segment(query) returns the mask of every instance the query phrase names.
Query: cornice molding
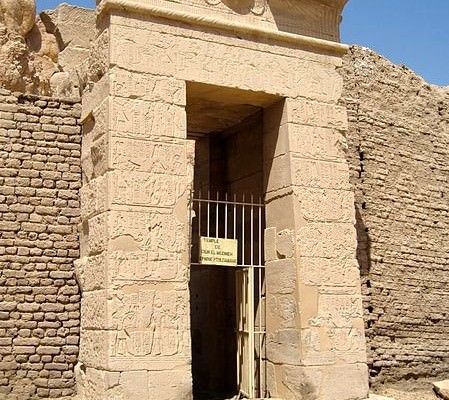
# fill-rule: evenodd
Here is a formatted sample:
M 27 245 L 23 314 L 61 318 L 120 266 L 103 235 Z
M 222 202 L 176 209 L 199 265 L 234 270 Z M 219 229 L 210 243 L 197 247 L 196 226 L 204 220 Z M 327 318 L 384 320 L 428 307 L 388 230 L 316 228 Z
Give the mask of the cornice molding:
M 296 45 L 299 47 L 304 47 L 311 48 L 340 55 L 344 54 L 349 50 L 349 46 L 340 43 L 312 37 L 290 33 L 234 21 L 176 10 L 151 4 L 147 4 L 132 0 L 102 0 L 97 8 L 98 15 L 109 13 L 114 11 L 125 12 L 133 12 L 140 15 L 149 15 L 192 24 L 228 31 L 260 36 Z

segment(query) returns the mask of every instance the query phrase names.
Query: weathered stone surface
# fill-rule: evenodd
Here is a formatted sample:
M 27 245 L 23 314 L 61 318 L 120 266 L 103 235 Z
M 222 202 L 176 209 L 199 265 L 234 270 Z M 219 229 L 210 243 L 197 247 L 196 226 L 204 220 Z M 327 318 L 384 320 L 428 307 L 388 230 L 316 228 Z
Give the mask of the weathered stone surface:
M 89 49 L 91 42 L 96 38 L 95 19 L 95 13 L 90 9 L 72 6 L 72 5 L 63 3 L 57 7 L 54 11 L 46 11 L 45 14 L 46 18 L 51 20 L 54 27 L 54 34 L 56 31 L 63 44 L 64 49 L 68 48 L 81 49 Z
M 162 6 L 175 11 L 193 13 L 215 18 L 221 20 L 251 24 L 258 28 L 282 31 L 321 38 L 334 41 L 339 41 L 339 25 L 340 15 L 345 4 L 345 0 L 317 3 L 312 0 L 304 1 L 300 3 L 287 3 L 277 0 L 270 1 L 264 0 L 249 1 L 247 0 L 237 1 L 209 0 L 179 1 L 174 4 L 170 1 L 142 0 L 137 0 L 137 3 Z M 319 12 L 316 11 L 319 6 Z
M 136 73 L 146 73 L 173 77 L 186 80 L 257 91 L 275 94 L 281 93 L 293 97 L 298 96 L 301 86 L 297 84 L 310 74 L 309 63 L 314 55 L 298 48 L 291 48 L 288 55 L 280 47 L 266 46 L 248 39 L 225 38 L 206 31 L 199 32 L 187 31 L 177 26 L 163 26 L 151 22 L 145 26 L 140 22 L 114 15 L 110 34 L 117 38 L 111 45 L 111 63 L 124 69 L 128 69 Z M 336 126 L 345 129 L 345 109 L 314 101 L 298 100 L 297 107 L 303 107 L 307 112 L 307 119 L 322 126 Z M 322 70 L 334 76 L 336 82 L 342 81 L 334 72 L 338 57 L 328 59 L 324 62 L 317 56 L 314 71 Z M 312 90 L 303 97 L 322 100 L 323 96 L 321 91 Z M 160 46 L 156 45 L 160 39 L 162 31 L 169 34 Z M 250 68 L 245 67 L 250 59 L 257 59 L 258 63 Z M 331 89 L 329 97 L 338 97 L 339 91 Z M 191 48 L 195 48 L 197 55 L 192 63 Z M 176 58 L 169 57 L 167 49 L 176 54 Z M 275 74 L 264 75 L 264 71 L 275 70 Z M 321 111 L 327 118 L 321 120 L 318 116 Z M 241 52 L 242 39 L 247 51 Z M 295 121 L 301 122 L 301 118 L 297 117 Z M 279 54 L 285 57 L 280 61 Z M 207 65 L 207 69 L 198 66 Z
M 1 40 L 0 51 L 0 85 L 10 90 L 35 94 L 52 95 L 63 97 L 80 97 L 79 80 L 76 71 L 78 67 L 89 55 L 90 43 L 95 35 L 95 16 L 92 10 L 83 9 L 65 4 L 50 12 L 42 12 L 38 18 L 35 17 L 36 8 L 34 0 L 3 0 L 0 4 L 0 36 Z
M 8 30 L 19 33 L 22 37 L 23 36 L 30 32 L 33 27 L 35 18 L 36 9 L 34 0 L 2 0 L 0 3 L 0 7 L 1 17 L 0 21 Z
M 290 400 L 313 398 L 331 400 L 341 398 L 364 399 L 368 397 L 368 385 L 366 381 L 361 381 L 360 378 L 364 374 L 360 371 L 366 369 L 366 365 L 360 364 L 346 365 L 344 375 L 346 379 L 342 379 L 342 375 L 341 366 L 311 367 L 307 368 L 300 366 L 285 365 L 278 369 L 277 373 L 281 373 L 282 375 L 269 380 L 276 386 L 270 389 L 278 393 L 279 398 Z M 348 382 L 352 383 L 348 389 Z

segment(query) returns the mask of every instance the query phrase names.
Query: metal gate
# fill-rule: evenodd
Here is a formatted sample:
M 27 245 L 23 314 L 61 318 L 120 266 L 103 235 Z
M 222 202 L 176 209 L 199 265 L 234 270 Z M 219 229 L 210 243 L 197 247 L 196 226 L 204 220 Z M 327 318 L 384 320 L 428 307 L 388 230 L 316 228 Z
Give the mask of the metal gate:
M 236 310 L 235 335 L 237 354 L 236 379 L 238 392 L 242 398 L 263 398 L 267 396 L 266 379 L 266 298 L 263 239 L 264 233 L 264 205 L 260 197 L 255 201 L 254 196 L 221 195 L 217 192 L 212 199 L 209 192 L 205 197 L 199 193 L 193 196 L 191 207 L 191 219 L 192 223 L 191 238 L 192 251 L 191 256 L 191 268 L 233 268 L 235 272 L 235 306 Z M 218 248 L 222 242 L 235 247 L 225 252 L 227 258 L 216 258 L 217 262 L 212 258 L 205 257 L 201 247 L 202 242 L 215 239 Z

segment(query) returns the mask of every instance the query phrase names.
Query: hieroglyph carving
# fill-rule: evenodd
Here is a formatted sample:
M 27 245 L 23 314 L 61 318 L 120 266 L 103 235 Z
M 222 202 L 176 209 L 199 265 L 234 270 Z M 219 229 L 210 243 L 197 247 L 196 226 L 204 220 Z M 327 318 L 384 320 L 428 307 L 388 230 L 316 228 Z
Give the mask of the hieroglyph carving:
M 119 281 L 133 282 L 142 281 L 146 282 L 153 281 L 170 281 L 179 280 L 180 260 L 178 255 L 167 252 L 168 253 L 135 251 L 131 252 L 117 251 L 111 253 L 109 257 L 109 267 L 114 280 Z
M 160 357 L 176 355 L 182 355 L 188 340 L 187 303 L 184 295 L 174 291 L 162 292 L 151 290 L 130 294 L 119 293 L 115 298 L 116 306 L 112 317 L 118 321 L 118 327 L 112 351 L 112 355 L 116 357 L 126 357 L 130 356 L 145 357 Z
M 174 138 L 182 138 L 186 130 L 186 120 L 184 108 L 177 106 L 160 102 L 149 102 L 137 100 L 126 100 L 119 98 L 114 98 L 112 106 L 112 122 L 111 126 L 112 130 L 120 133 L 120 136 L 133 138 L 150 140 L 162 136 Z
M 176 183 L 172 175 L 155 175 L 146 173 L 122 172 L 113 174 L 111 187 L 112 203 L 119 205 L 134 205 L 158 207 L 169 207 L 175 205 L 176 189 Z
M 122 236 L 131 238 L 135 241 L 137 249 L 145 251 L 171 252 L 180 253 L 184 249 L 185 239 L 184 225 L 177 220 L 174 215 L 170 213 L 154 212 L 118 212 L 113 214 L 111 224 L 111 238 L 117 240 Z
M 354 327 L 342 328 L 331 327 L 323 331 L 318 329 L 307 329 L 303 331 L 305 345 L 307 344 L 307 353 L 319 352 L 323 350 L 327 351 L 344 352 L 363 352 L 365 349 L 363 329 Z
M 315 318 L 312 318 L 308 321 L 310 326 L 314 326 L 318 327 L 323 326 L 328 326 L 338 328 L 348 328 L 354 326 L 355 321 L 357 320 L 361 321 L 363 317 L 360 298 L 356 296 L 321 295 L 319 299 L 318 314 Z
M 165 76 L 156 76 L 149 74 L 141 74 L 117 68 L 111 74 L 111 94 L 118 97 L 125 98 L 130 98 L 151 101 L 157 101 L 184 106 L 186 97 L 184 81 L 172 79 Z
M 182 175 L 186 175 L 186 151 L 185 144 L 166 143 L 153 141 L 145 141 L 121 138 L 112 138 L 112 164 L 113 168 L 165 174 Z
M 268 1 L 269 0 L 262 0 L 240 1 L 235 0 L 230 3 L 234 3 L 239 6 L 242 7 L 241 3 L 245 3 L 245 7 L 247 2 L 248 4 L 248 8 L 252 14 L 257 15 L 263 15 L 265 12 L 267 7 Z M 218 5 L 224 1 L 220 0 L 204 0 L 207 4 L 215 6 Z

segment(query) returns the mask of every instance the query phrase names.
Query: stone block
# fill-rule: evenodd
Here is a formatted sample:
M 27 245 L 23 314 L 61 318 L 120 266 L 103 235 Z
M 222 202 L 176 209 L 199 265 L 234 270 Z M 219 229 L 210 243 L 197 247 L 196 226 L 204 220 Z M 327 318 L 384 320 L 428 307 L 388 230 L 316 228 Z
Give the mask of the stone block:
M 132 251 L 120 250 L 118 251 L 109 252 L 106 258 L 108 277 L 108 282 L 114 281 L 116 285 L 120 285 L 132 282 L 171 282 L 186 283 L 185 273 L 187 267 L 182 260 L 181 255 L 160 252 L 146 251 Z
M 295 246 L 295 239 L 293 231 L 288 229 L 284 229 L 284 230 L 277 232 L 276 239 L 276 252 L 279 259 L 287 258 L 291 258 L 294 256 Z
M 302 220 L 309 222 L 343 222 L 355 224 L 355 218 L 354 195 L 352 191 L 346 190 L 340 190 L 302 187 L 298 187 L 294 189 L 295 197 L 295 214 L 299 216 Z
M 317 160 L 340 162 L 346 162 L 347 141 L 340 130 L 306 125 L 301 125 L 289 123 L 282 126 L 280 132 L 280 136 L 284 135 L 288 135 L 288 148 L 295 156 Z
M 299 257 L 298 264 L 298 274 L 300 281 L 307 285 L 315 286 L 323 288 L 328 287 L 336 288 L 339 287 L 351 287 L 359 289 L 360 283 L 360 273 L 359 266 L 355 258 L 345 258 L 341 257 L 333 258 L 311 257 Z
M 100 253 L 107 248 L 108 240 L 108 227 L 107 223 L 110 216 L 110 212 L 106 212 L 95 216 L 90 219 L 87 224 L 88 230 L 88 255 L 94 255 Z
M 109 206 L 107 192 L 107 180 L 105 176 L 101 176 L 91 180 L 83 185 L 80 190 L 81 206 L 81 217 L 86 220 L 89 218 L 102 213 L 109 209 Z
M 341 365 L 318 366 L 314 367 L 290 366 L 285 366 L 275 367 L 274 374 L 275 383 L 273 383 L 277 388 L 277 396 L 283 399 L 290 400 L 295 400 L 302 397 L 316 398 L 322 400 L 347 400 L 348 398 L 357 399 L 366 399 L 368 396 L 368 387 L 367 370 L 366 365 L 360 364 L 345 365 L 343 372 Z M 351 385 L 347 384 L 351 381 Z
M 122 19 L 116 16 L 111 28 L 111 35 L 117 39 L 111 46 L 111 63 L 136 72 L 170 76 L 181 80 L 201 82 L 230 87 L 240 87 L 244 89 L 269 93 L 281 93 L 287 96 L 297 96 L 299 91 L 303 95 L 316 99 L 331 99 L 336 97 L 340 91 L 341 81 L 332 65 L 321 63 L 311 64 L 306 58 L 310 55 L 298 49 L 291 49 L 290 57 L 286 57 L 279 61 L 279 55 L 269 51 L 269 47 L 255 45 L 246 39 L 227 38 L 225 42 L 218 40 L 216 35 L 205 32 L 200 35 L 192 34 L 192 30 L 185 30 L 177 26 L 160 25 L 156 23 L 144 26 L 138 23 L 130 23 L 130 19 Z M 312 74 L 320 75 L 322 79 L 315 79 L 313 84 L 307 77 Z M 331 87 L 323 85 L 325 81 L 330 82 L 333 76 L 336 80 Z M 259 61 L 251 68 L 246 68 L 251 59 Z M 246 47 L 244 52 L 240 52 L 243 42 Z M 193 58 L 191 48 L 196 50 Z M 177 54 L 176 58 L 168 55 Z M 208 68 L 201 68 L 205 64 Z M 325 61 L 331 61 L 330 57 Z
M 80 337 L 80 344 L 79 361 L 83 363 L 86 367 L 96 369 L 106 369 L 109 365 L 108 355 L 110 354 L 111 345 L 114 341 L 114 332 L 87 330 L 81 330 Z
M 294 259 L 281 259 L 276 261 L 268 262 L 266 266 L 266 273 L 267 289 L 271 296 L 282 294 L 294 294 L 298 283 L 297 276 L 297 267 Z
M 301 330 L 302 348 L 302 358 L 303 365 L 315 366 L 337 364 L 343 364 L 366 363 L 366 345 L 363 327 L 358 326 L 349 328 L 321 327 L 313 327 Z
M 343 88 L 343 78 L 339 75 L 334 66 L 316 65 L 315 68 L 311 68 L 307 73 L 303 74 L 299 87 L 299 95 L 302 97 L 317 101 L 330 102 L 337 102 L 340 98 Z
M 106 259 L 104 255 L 99 255 L 91 257 L 84 257 L 78 260 L 76 260 L 75 265 L 76 274 L 80 283 L 81 289 L 83 291 L 89 291 L 103 289 L 107 287 L 109 283 L 107 272 Z
M 189 148 L 187 143 L 181 140 L 168 142 L 159 141 L 155 142 L 139 139 L 122 138 L 112 137 L 110 144 L 110 158 L 108 164 L 109 168 L 124 170 L 131 170 L 141 172 L 145 172 L 172 175 L 185 175 L 189 172 L 187 166 L 188 160 L 188 152 Z
M 340 365 L 326 367 L 322 376 L 323 380 L 320 384 L 322 400 L 344 400 L 348 398 L 358 398 L 363 399 L 368 397 L 368 371 L 365 363 L 357 363 L 355 364 L 346 364 L 344 368 L 344 379 L 342 379 L 342 370 Z M 349 381 L 352 385 L 347 386 Z
M 109 132 L 110 124 L 110 117 L 112 105 L 112 99 L 108 96 L 100 103 L 96 103 L 95 107 L 84 121 L 83 130 L 83 135 L 82 150 L 83 156 L 86 152 L 83 150 L 90 148 L 92 141 L 96 140 Z
M 75 368 L 75 373 L 79 398 L 82 400 L 86 399 L 93 400 L 103 400 L 111 398 L 112 399 L 121 396 L 121 393 L 118 389 L 120 377 L 120 372 L 112 372 L 88 367 L 82 363 L 78 363 Z
M 148 74 L 137 73 L 116 67 L 110 70 L 111 92 L 112 96 L 150 101 L 155 101 L 182 106 L 186 106 L 186 90 L 184 81 L 174 79 L 164 76 L 160 76 Z
M 106 74 L 90 88 L 85 88 L 83 92 L 82 101 L 82 106 L 81 121 L 84 123 L 89 116 L 92 116 L 93 111 L 97 108 L 97 106 L 107 99 L 110 93 L 110 78 L 109 74 Z
M 68 4 L 61 4 L 55 11 L 52 17 L 54 23 L 60 33 L 62 41 L 66 46 L 75 45 L 84 48 L 89 48 L 96 35 L 95 26 L 95 12 L 92 10 L 84 8 L 72 6 Z
M 267 357 L 272 363 L 278 364 L 299 365 L 302 363 L 301 356 L 301 343 L 300 330 L 293 328 L 288 329 L 280 329 L 269 333 L 267 337 Z
M 149 373 L 146 371 L 127 371 L 120 374 L 120 380 L 121 390 L 125 399 L 134 400 L 149 399 L 149 384 L 148 377 Z
M 91 292 L 85 292 L 81 301 L 81 307 L 83 311 L 81 315 L 81 329 L 105 329 L 110 328 L 111 321 L 108 321 L 108 307 L 107 294 L 105 290 L 98 290 Z
M 167 210 L 158 210 L 160 211 L 149 210 L 148 212 L 128 211 L 122 211 L 112 212 L 108 215 L 109 233 L 110 237 L 109 250 L 146 251 L 155 252 L 159 251 L 161 254 L 174 253 L 183 253 L 186 251 L 187 235 L 186 229 L 187 225 L 185 220 L 181 222 L 177 215 Z M 186 218 L 189 213 L 185 212 Z
M 354 259 L 356 252 L 356 240 L 355 229 L 352 224 L 340 223 L 308 223 L 299 228 L 296 234 L 296 238 L 299 254 L 300 256 L 315 257 L 338 259 Z
M 309 326 L 316 326 L 320 327 L 325 326 L 333 326 L 337 328 L 350 328 L 354 327 L 363 328 L 363 312 L 360 295 L 346 295 L 324 294 L 320 294 L 318 298 L 318 305 L 315 316 L 308 315 L 307 321 L 303 322 Z
M 299 187 L 315 188 L 319 189 L 350 190 L 351 188 L 349 182 L 349 166 L 344 162 L 338 162 L 320 161 L 292 156 L 291 163 L 291 179 L 292 185 Z
M 323 371 L 317 368 L 305 368 L 300 366 L 288 365 L 274 365 L 271 369 L 271 374 L 269 381 L 270 388 L 275 392 L 277 397 L 286 400 L 296 400 L 299 398 L 310 398 L 321 399 L 319 385 L 323 378 Z
M 269 172 L 265 179 L 266 179 L 266 191 L 269 192 L 281 191 L 279 190 L 291 188 L 292 184 L 292 171 L 292 163 L 290 155 L 288 154 L 281 155 L 275 158 L 271 161 L 270 166 Z
M 159 291 L 143 288 L 133 293 L 129 293 L 122 291 L 97 291 L 85 293 L 82 302 L 82 323 L 80 360 L 85 364 L 94 368 L 105 368 L 117 370 L 131 370 L 135 368 L 164 368 L 164 365 L 185 364 L 190 356 L 189 347 L 190 343 L 189 324 L 189 317 L 186 307 L 188 301 L 186 289 L 182 290 Z M 133 361 L 133 357 L 137 357 L 140 361 Z
M 282 102 L 268 108 L 264 112 L 264 124 L 263 128 L 264 132 L 263 139 L 263 151 L 266 159 L 272 159 L 286 154 L 290 152 L 290 134 L 291 136 L 290 128 L 296 125 L 286 123 L 285 118 L 287 117 L 283 113 L 284 103 Z
M 292 229 L 295 227 L 294 210 L 294 197 L 291 188 L 271 193 L 266 195 L 265 203 L 266 213 L 266 225 L 269 227 L 275 227 L 279 231 L 286 229 Z
M 287 104 L 289 121 L 297 124 L 318 127 L 331 128 L 345 131 L 348 127 L 346 108 L 332 104 L 321 103 L 314 101 L 299 98 L 297 99 L 288 99 Z
M 267 330 L 270 332 L 275 332 L 279 329 L 293 328 L 297 328 L 299 319 L 298 306 L 298 302 L 294 295 L 277 295 L 275 296 L 269 296 L 267 300 Z
M 108 184 L 109 189 L 108 194 L 111 205 L 123 206 L 157 207 L 170 209 L 174 207 L 176 201 L 179 195 L 178 188 L 184 189 L 178 185 L 179 180 L 170 175 L 160 174 L 150 174 L 145 172 L 123 171 L 114 171 L 107 174 Z
M 264 230 L 264 248 L 265 262 L 268 263 L 277 259 L 276 246 L 276 228 L 274 227 L 269 227 Z
M 113 97 L 111 100 L 111 115 L 110 128 L 113 132 L 114 136 L 123 137 L 134 139 L 151 140 L 159 137 L 176 138 L 184 138 L 186 134 L 186 117 L 184 107 L 158 102 L 148 102 L 140 100 Z
M 59 53 L 58 59 L 58 63 L 64 71 L 68 71 L 72 70 L 81 63 L 88 58 L 89 54 L 89 47 L 83 48 L 69 46 Z
M 185 400 L 192 400 L 192 379 L 190 369 L 189 367 L 181 367 L 183 368 L 178 368 L 171 371 L 151 371 L 149 374 L 149 400 L 170 400 L 174 399 Z

